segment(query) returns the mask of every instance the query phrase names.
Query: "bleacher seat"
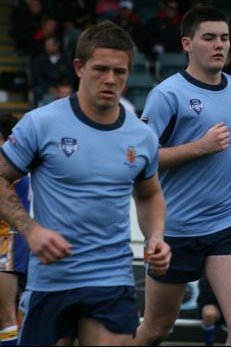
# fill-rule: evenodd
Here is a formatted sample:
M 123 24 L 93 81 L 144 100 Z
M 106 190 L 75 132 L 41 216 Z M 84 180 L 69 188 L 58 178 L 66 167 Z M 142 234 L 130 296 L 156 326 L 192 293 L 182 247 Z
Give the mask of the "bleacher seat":
M 159 81 L 164 79 L 180 71 L 186 67 L 187 63 L 187 57 L 185 53 L 181 52 L 179 53 L 164 53 L 160 54 L 157 61 L 156 60 L 155 69 L 155 78 Z
M 133 103 L 136 109 L 137 114 L 140 116 L 143 110 L 144 103 L 147 95 L 152 88 L 156 85 L 156 83 L 152 76 L 146 72 L 147 73 L 131 73 L 129 79 L 128 77 L 127 86 L 127 93 L 126 95 L 129 100 Z

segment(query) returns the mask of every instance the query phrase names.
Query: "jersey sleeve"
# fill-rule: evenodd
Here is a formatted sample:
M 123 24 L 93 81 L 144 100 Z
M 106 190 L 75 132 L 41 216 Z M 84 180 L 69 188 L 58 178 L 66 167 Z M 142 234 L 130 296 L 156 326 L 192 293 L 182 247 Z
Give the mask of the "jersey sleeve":
M 153 131 L 160 140 L 164 135 L 168 127 L 172 123 L 175 118 L 176 111 L 174 110 L 174 106 L 170 98 L 169 98 L 157 88 L 154 88 L 148 95 L 145 104 L 141 119 L 143 121 L 150 126 Z
M 8 161 L 20 171 L 25 174 L 30 171 L 30 166 L 34 159 L 36 154 L 38 151 L 37 138 L 34 124 L 30 115 L 31 114 L 27 114 L 21 119 L 13 129 L 12 133 L 2 147 L 1 151 Z
M 138 176 L 136 179 L 136 183 L 150 178 L 157 174 L 158 170 L 159 152 L 158 140 L 156 136 L 152 133 L 150 132 L 148 137 L 147 135 L 147 153 L 146 166 Z

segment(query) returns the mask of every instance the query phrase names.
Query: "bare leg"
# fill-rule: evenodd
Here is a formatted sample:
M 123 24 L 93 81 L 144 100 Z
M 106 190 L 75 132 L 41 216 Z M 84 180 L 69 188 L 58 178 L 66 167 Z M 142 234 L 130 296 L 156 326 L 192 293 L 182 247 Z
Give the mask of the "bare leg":
M 231 345 L 231 294 L 230 296 L 231 290 L 231 277 L 229 276 L 231 265 L 231 255 L 227 255 L 223 256 L 212 256 L 208 257 L 205 265 L 206 275 L 210 283 L 213 290 L 216 295 L 218 300 L 226 322 L 228 330 L 228 335 L 226 343 L 227 347 Z
M 130 335 L 122 335 L 113 333 L 106 329 L 99 321 L 91 319 L 81 319 L 79 322 L 78 332 L 79 338 L 79 345 L 82 346 L 134 346 L 134 338 Z
M 220 313 L 218 309 L 215 305 L 211 304 L 207 304 L 209 305 L 205 305 L 202 310 L 202 320 L 204 325 L 207 326 L 214 325 L 221 317 Z
M 138 329 L 137 334 L 136 340 L 135 342 L 136 346 L 149 346 L 156 345 L 162 342 L 167 336 L 170 330 L 174 324 L 179 312 L 180 306 L 184 296 L 186 284 L 166 284 L 155 281 L 148 276 L 146 276 L 145 303 L 145 311 L 143 323 L 141 325 Z
M 4 272 L 0 272 L 0 284 L 1 282 L 0 289 L 0 329 L 2 329 L 13 326 L 17 324 L 15 307 L 16 301 L 17 289 L 18 281 L 17 276 L 11 273 Z
M 74 344 L 75 339 L 67 337 L 68 338 L 64 338 L 58 341 L 55 346 L 73 346 Z

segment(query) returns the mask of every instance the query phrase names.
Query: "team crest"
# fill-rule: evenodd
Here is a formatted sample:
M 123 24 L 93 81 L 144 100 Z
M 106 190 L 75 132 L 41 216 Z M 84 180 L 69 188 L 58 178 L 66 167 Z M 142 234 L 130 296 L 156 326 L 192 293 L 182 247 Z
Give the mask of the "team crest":
M 131 166 L 135 166 L 134 165 L 136 161 L 137 156 L 136 149 L 134 147 L 130 146 L 129 148 L 128 146 L 127 153 L 127 164 Z
M 196 112 L 198 114 L 200 114 L 202 110 L 204 107 L 201 101 L 202 100 L 196 99 L 191 99 L 190 102 L 190 108 Z
M 79 146 L 77 140 L 73 138 L 67 137 L 61 139 L 60 148 L 65 154 L 68 158 L 69 157 L 75 152 L 79 150 Z

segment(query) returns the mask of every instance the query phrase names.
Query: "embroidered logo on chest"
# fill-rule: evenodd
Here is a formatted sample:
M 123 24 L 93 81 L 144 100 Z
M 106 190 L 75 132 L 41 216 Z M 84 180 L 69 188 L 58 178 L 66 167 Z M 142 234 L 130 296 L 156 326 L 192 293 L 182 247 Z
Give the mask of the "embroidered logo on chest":
M 190 109 L 194 110 L 197 114 L 200 114 L 204 107 L 204 106 L 201 101 L 202 100 L 196 99 L 191 99 L 190 102 Z
M 125 164 L 131 167 L 135 167 L 136 165 L 137 153 L 135 147 L 131 146 L 129 146 L 127 150 L 126 160 Z
M 79 145 L 77 140 L 73 138 L 69 137 L 64 137 L 66 138 L 62 138 L 61 141 L 59 148 L 63 151 L 66 156 L 69 157 L 75 152 L 79 150 Z

